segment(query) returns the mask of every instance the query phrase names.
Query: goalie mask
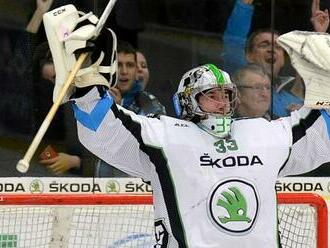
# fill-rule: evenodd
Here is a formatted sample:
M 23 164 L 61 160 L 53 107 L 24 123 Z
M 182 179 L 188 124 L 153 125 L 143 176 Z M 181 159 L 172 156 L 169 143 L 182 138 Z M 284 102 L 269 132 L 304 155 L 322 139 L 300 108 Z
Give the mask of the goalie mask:
M 228 137 L 230 133 L 231 116 L 233 115 L 238 99 L 236 86 L 231 81 L 229 75 L 225 72 L 219 69 L 215 65 L 207 64 L 193 69 L 184 74 L 181 80 L 177 91 L 173 98 L 175 111 L 178 117 L 182 119 L 190 120 L 196 123 L 203 129 L 209 133 L 217 137 L 222 138 Z
M 117 69 L 116 50 L 117 44 L 116 37 L 113 31 L 109 29 L 103 29 L 98 37 L 96 37 L 96 25 L 99 20 L 92 12 L 86 14 L 77 10 L 74 5 L 66 5 L 53 10 L 44 14 L 43 20 L 49 45 L 52 55 L 56 73 L 56 77 L 53 98 L 54 103 L 57 97 L 76 61 L 76 55 L 77 51 L 93 51 L 92 55 L 84 65 L 84 68 L 79 70 L 74 80 L 74 86 L 79 87 L 85 87 L 91 85 L 104 85 L 109 88 L 116 84 L 116 75 Z M 75 87 L 71 86 L 63 100 L 62 103 L 66 102 L 73 93 Z

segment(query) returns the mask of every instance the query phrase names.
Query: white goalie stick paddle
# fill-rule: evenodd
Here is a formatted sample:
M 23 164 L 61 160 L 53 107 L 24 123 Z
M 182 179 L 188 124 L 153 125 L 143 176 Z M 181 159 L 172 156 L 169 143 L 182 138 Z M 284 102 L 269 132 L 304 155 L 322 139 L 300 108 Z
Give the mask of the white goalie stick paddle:
M 79 57 L 68 77 L 61 90 L 56 100 L 45 118 L 33 140 L 23 158 L 23 159 L 19 160 L 15 168 L 20 172 L 25 173 L 29 170 L 30 162 L 47 130 L 57 111 L 62 101 L 65 96 L 77 73 L 80 69 L 83 63 L 87 57 L 88 53 L 82 53 Z M 94 37 L 95 39 L 103 27 L 116 1 L 117 0 L 110 0 L 107 5 L 98 22 L 96 26 L 96 34 Z

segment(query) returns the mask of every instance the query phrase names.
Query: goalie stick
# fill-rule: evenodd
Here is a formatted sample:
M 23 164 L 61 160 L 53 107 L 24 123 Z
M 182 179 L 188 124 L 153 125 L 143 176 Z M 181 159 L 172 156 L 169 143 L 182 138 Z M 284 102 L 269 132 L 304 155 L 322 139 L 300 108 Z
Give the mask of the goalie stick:
M 23 159 L 19 160 L 15 168 L 20 172 L 25 173 L 29 170 L 30 162 L 34 154 L 46 132 L 58 109 L 60 105 L 75 77 L 80 68 L 87 57 L 88 53 L 82 53 L 79 57 L 63 86 L 57 98 L 44 120 L 33 140 L 23 158 Z M 96 32 L 93 38 L 95 39 L 100 32 L 106 21 L 116 1 L 117 0 L 110 0 L 107 5 L 98 22 L 96 26 Z

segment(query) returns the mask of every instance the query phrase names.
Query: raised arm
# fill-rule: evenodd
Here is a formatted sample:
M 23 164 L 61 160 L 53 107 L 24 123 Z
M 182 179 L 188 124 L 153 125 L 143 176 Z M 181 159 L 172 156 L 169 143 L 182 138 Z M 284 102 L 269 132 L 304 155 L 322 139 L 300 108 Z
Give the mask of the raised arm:
M 78 133 L 79 139 L 86 148 L 98 157 L 115 167 L 129 174 L 136 176 L 145 178 L 149 174 L 150 166 L 149 154 L 151 146 L 157 147 L 161 147 L 160 140 L 163 132 L 162 123 L 160 120 L 137 115 L 115 104 L 114 100 L 109 93 L 99 88 L 95 87 L 83 97 L 75 99 L 73 107 L 77 121 Z
M 43 14 L 47 12 L 53 2 L 53 0 L 36 0 L 37 7 L 35 11 L 26 28 L 26 31 L 32 33 L 37 33 L 41 24 L 43 16 Z
M 223 36 L 223 52 L 222 57 L 224 61 L 224 70 L 228 71 L 231 74 L 237 69 L 241 67 L 246 64 L 245 53 L 245 45 L 248 34 L 250 30 L 251 24 L 254 8 L 252 4 L 254 0 L 236 0 L 236 3 L 232 12 L 228 19 L 226 29 Z
M 329 16 L 328 9 L 323 10 L 325 11 L 320 10 L 320 0 L 314 0 L 312 1 L 311 10 L 311 17 L 310 19 L 314 29 L 314 31 L 319 32 L 326 32 L 329 26 Z
M 286 50 L 290 57 L 293 66 L 304 81 L 306 88 L 304 106 L 315 110 L 309 111 L 305 108 L 292 112 L 291 116 L 288 120 L 291 132 L 292 140 L 291 142 L 292 146 L 291 155 L 286 165 L 282 170 L 281 175 L 298 174 L 309 171 L 321 165 L 322 163 L 330 161 L 330 119 L 329 115 L 330 103 L 330 86 L 329 82 L 330 64 L 329 58 L 330 54 L 330 35 L 325 33 L 308 32 L 300 31 L 294 31 L 280 36 L 277 41 Z
M 286 117 L 279 121 L 287 122 L 286 127 L 288 131 L 288 134 L 291 138 L 291 151 L 288 159 L 281 169 L 279 175 L 282 176 L 302 174 L 310 171 L 318 167 L 324 163 L 330 161 L 330 116 L 328 112 L 324 110 L 312 110 L 303 108 L 298 111 L 292 112 L 290 117 Z
M 146 178 L 150 172 L 147 168 L 150 163 L 146 154 L 147 145 L 159 146 L 157 135 L 161 135 L 161 124 L 157 125 L 153 131 L 154 123 L 160 123 L 160 120 L 150 120 L 146 117 L 141 117 L 117 107 L 114 99 L 110 94 L 108 90 L 116 85 L 117 62 L 116 58 L 117 38 L 111 29 L 104 29 L 98 34 L 98 28 L 104 14 L 108 15 L 107 8 L 99 19 L 91 13 L 84 14 L 80 12 L 72 5 L 66 5 L 46 13 L 43 18 L 46 32 L 56 72 L 56 77 L 53 98 L 57 104 L 69 101 L 73 103 L 74 114 L 77 121 L 79 140 L 87 149 L 106 162 L 130 174 Z M 81 54 L 89 56 L 82 67 L 77 69 L 76 56 L 80 62 Z M 69 83 L 62 84 L 69 74 Z M 75 75 L 69 71 L 78 71 Z M 66 87 L 70 88 L 66 91 L 62 91 Z M 111 6 L 112 0 L 107 6 Z

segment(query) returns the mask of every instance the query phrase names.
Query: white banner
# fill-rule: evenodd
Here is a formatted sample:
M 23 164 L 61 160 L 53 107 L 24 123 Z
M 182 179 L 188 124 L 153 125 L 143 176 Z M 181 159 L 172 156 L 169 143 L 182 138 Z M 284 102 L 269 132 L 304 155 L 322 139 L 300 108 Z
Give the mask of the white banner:
M 65 177 L 2 177 L 0 181 L 0 194 L 30 193 L 37 194 L 45 193 L 62 194 L 78 193 L 89 194 L 97 193 L 118 194 L 152 194 L 152 187 L 139 178 L 81 178 L 73 177 L 74 178 Z M 296 193 L 303 192 L 316 193 L 328 200 L 330 200 L 330 178 L 326 177 L 287 177 L 278 180 L 275 186 L 276 192 L 289 193 Z
M 45 193 L 58 194 L 127 194 L 152 194 L 152 190 L 150 185 L 144 182 L 139 178 L 81 178 L 55 177 L 57 178 L 49 177 L 41 177 L 37 178 L 33 177 L 9 177 L 0 179 L 0 194 L 41 194 Z

